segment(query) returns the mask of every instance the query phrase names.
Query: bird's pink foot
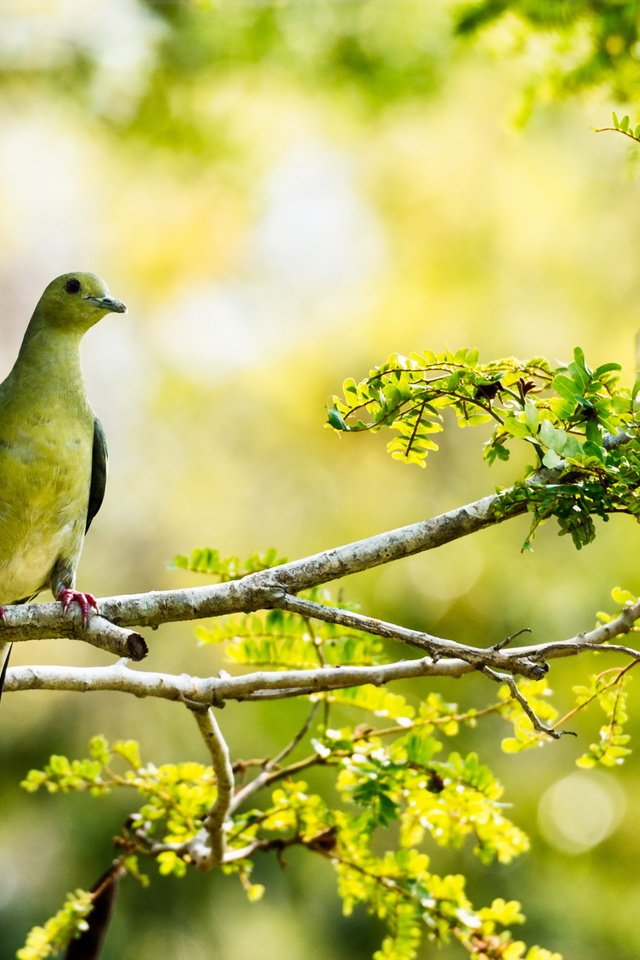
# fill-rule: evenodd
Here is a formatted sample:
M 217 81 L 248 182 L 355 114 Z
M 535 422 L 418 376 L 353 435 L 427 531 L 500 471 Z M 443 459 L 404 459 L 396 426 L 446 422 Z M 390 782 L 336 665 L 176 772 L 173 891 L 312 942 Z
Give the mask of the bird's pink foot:
M 85 626 L 89 623 L 89 611 L 90 607 L 94 608 L 96 612 L 99 612 L 98 604 L 96 599 L 91 593 L 85 593 L 67 588 L 62 590 L 58 593 L 57 598 L 62 604 L 64 611 L 67 612 L 74 601 L 79 604 L 82 614 L 83 622 Z

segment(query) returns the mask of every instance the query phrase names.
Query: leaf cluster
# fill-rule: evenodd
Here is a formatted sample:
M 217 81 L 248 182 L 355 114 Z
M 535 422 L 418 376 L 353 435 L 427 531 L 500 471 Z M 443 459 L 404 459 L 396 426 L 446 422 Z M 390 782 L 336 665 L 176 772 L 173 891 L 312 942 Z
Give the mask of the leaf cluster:
M 93 908 L 93 895 L 89 892 L 78 889 L 68 894 L 61 909 L 42 926 L 36 926 L 29 932 L 25 944 L 17 953 L 17 960 L 46 960 L 59 954 L 60 950 L 65 948 L 68 943 L 87 929 L 87 918 Z
M 590 768 L 598 764 L 609 767 L 621 764 L 631 752 L 628 746 L 631 737 L 623 728 L 629 718 L 627 710 L 627 694 L 624 683 L 628 673 L 628 667 L 611 669 L 591 678 L 589 684 L 574 686 L 574 694 L 579 705 L 588 704 L 595 701 L 605 715 L 605 723 L 599 728 L 599 738 L 597 742 L 590 744 L 588 751 L 578 760 L 578 765 L 584 768 Z
M 203 574 L 217 582 L 224 582 L 240 578 L 272 567 L 286 562 L 286 558 L 279 556 L 276 548 L 270 548 L 265 551 L 257 552 L 242 560 L 235 556 L 222 556 L 218 550 L 210 548 L 196 548 L 189 554 L 180 554 L 175 556 L 171 562 L 173 567 L 187 571 Z
M 620 120 L 615 111 L 612 114 L 612 123 L 615 130 L 628 135 L 633 139 L 640 142 L 640 124 L 638 124 L 633 127 L 630 121 L 629 115 L 624 115 Z
M 473 752 L 466 756 L 445 749 L 444 740 L 456 733 L 461 723 L 476 723 L 477 713 L 457 714 L 455 706 L 433 693 L 417 708 L 398 695 L 389 701 L 357 702 L 358 709 L 369 714 L 372 723 L 326 727 L 325 718 L 310 731 L 311 753 L 301 760 L 270 767 L 265 759 L 259 766 L 270 773 L 264 782 L 262 803 L 232 816 L 225 828 L 227 856 L 224 872 L 238 876 L 252 901 L 265 891 L 250 881 L 254 854 L 271 850 L 281 856 L 288 847 L 298 846 L 330 863 L 347 914 L 361 904 L 385 922 L 389 932 L 376 956 L 414 958 L 423 938 L 442 943 L 454 939 L 474 957 L 481 942 L 494 942 L 501 956 L 525 957 L 524 946 L 512 938 L 507 928 L 523 920 L 518 903 L 500 900 L 475 908 L 467 895 L 463 876 L 435 873 L 425 844 L 468 851 L 483 861 L 507 863 L 528 848 L 527 837 L 505 815 L 502 786 Z M 102 737 L 93 737 L 87 758 L 74 760 L 54 755 L 43 769 L 30 772 L 23 784 L 28 791 L 83 792 L 100 799 L 116 789 L 137 794 L 138 803 L 117 839 L 124 868 L 140 879 L 140 863 L 153 856 L 161 873 L 182 876 L 190 865 L 188 842 L 202 827 L 217 792 L 212 768 L 196 763 L 154 765 L 142 762 L 137 744 L 130 741 L 110 744 Z M 60 942 L 83 929 L 81 922 L 62 921 L 62 913 L 45 927 L 32 931 L 23 960 L 50 956 Z M 297 775 L 299 770 L 315 766 L 333 781 L 333 789 L 313 790 Z M 255 765 L 237 761 L 238 779 Z M 397 829 L 399 842 L 392 842 L 390 828 Z
M 224 644 L 226 657 L 229 662 L 239 665 L 277 669 L 301 669 L 326 665 L 370 665 L 384 661 L 384 648 L 381 640 L 363 631 L 337 624 L 310 620 L 297 614 L 278 609 L 245 614 L 239 613 L 220 618 L 207 627 L 196 627 L 195 635 L 201 644 Z M 300 592 L 300 597 L 333 606 L 334 600 L 330 591 L 322 587 Z
M 630 389 L 620 385 L 618 363 L 605 363 L 592 370 L 578 346 L 571 362 L 553 367 L 544 357 L 522 361 L 513 357 L 481 364 L 477 350 L 413 353 L 408 356 L 393 354 L 385 363 L 372 369 L 363 381 L 345 380 L 342 397 L 335 396 L 328 406 L 328 425 L 340 432 L 392 430 L 396 435 L 387 443 L 387 450 L 394 459 L 424 467 L 429 453 L 439 448 L 434 436 L 443 431 L 447 413 L 461 427 L 491 425 L 491 432 L 482 452 L 487 463 L 509 460 L 514 447 L 519 447 L 532 460 L 510 491 L 504 491 L 496 512 L 500 515 L 519 502 L 533 514 L 532 534 L 543 520 L 555 516 L 562 533 L 570 535 L 578 549 L 594 539 L 594 515 L 606 521 L 611 513 L 640 514 L 640 454 L 635 436 L 637 383 Z
M 510 37 L 513 55 L 533 36 L 549 46 L 549 62 L 530 71 L 542 88 L 560 97 L 596 85 L 608 86 L 616 99 L 625 100 L 636 94 L 640 72 L 636 52 L 640 34 L 635 0 L 618 0 L 604 5 L 597 0 L 452 0 L 427 4 L 419 0 L 399 0 L 391 6 L 384 0 L 360 0 L 356 3 L 253 3 L 215 2 L 168 3 L 163 0 L 140 0 L 148 36 L 144 70 L 115 108 L 106 97 L 95 97 L 95 87 L 101 83 L 101 61 L 93 49 L 71 30 L 52 57 L 6 57 L 0 68 L 0 81 L 10 86 L 26 76 L 30 82 L 79 99 L 83 107 L 113 130 L 187 156 L 226 160 L 238 149 L 235 135 L 203 104 L 202 91 L 239 76 L 287 76 L 303 90 L 319 87 L 375 111 L 418 98 L 422 101 L 440 88 L 454 38 L 479 41 L 494 28 Z
M 550 54 L 545 70 L 540 71 L 548 95 L 549 86 L 557 97 L 599 85 L 605 86 L 615 98 L 624 101 L 633 97 L 640 75 L 636 46 L 640 40 L 640 23 L 636 0 L 619 0 L 604 4 L 597 0 L 566 0 L 560 4 L 553 0 L 473 0 L 458 4 L 456 31 L 460 36 L 473 36 L 489 28 L 503 26 L 525 41 L 532 33 L 547 42 Z
M 194 835 L 201 825 L 201 818 L 216 796 L 215 780 L 211 768 L 196 762 L 156 765 L 152 764 L 142 765 L 137 741 L 117 741 L 110 745 L 102 735 L 97 735 L 89 742 L 89 756 L 80 760 L 73 760 L 54 754 L 42 770 L 31 770 L 21 785 L 30 793 L 44 787 L 49 793 L 87 792 L 94 797 L 105 796 L 118 789 L 134 791 L 142 802 L 128 823 L 126 833 L 133 829 L 144 829 L 145 838 L 158 838 L 164 843 L 180 843 Z M 159 857 L 160 872 L 170 872 Z M 123 838 L 122 844 L 126 848 L 131 845 Z M 184 873 L 184 867 L 177 872 Z
M 265 888 L 251 879 L 256 856 L 272 852 L 280 859 L 293 845 L 326 862 L 333 872 L 346 914 L 361 906 L 381 920 L 388 931 L 375 957 L 414 960 L 424 940 L 435 944 L 453 941 L 470 957 L 521 960 L 561 960 L 558 955 L 515 939 L 510 929 L 523 919 L 518 902 L 498 899 L 482 906 L 471 902 L 463 875 L 438 872 L 438 849 L 458 850 L 462 865 L 467 857 L 506 865 L 528 849 L 528 838 L 506 814 L 503 786 L 475 752 L 463 754 L 447 745 L 463 726 L 474 727 L 485 717 L 495 714 L 513 726 L 513 735 L 502 742 L 509 753 L 546 742 L 506 686 L 500 687 L 498 699 L 482 709 L 463 711 L 434 691 L 419 699 L 367 685 L 309 695 L 310 714 L 299 734 L 274 758 L 235 760 L 234 773 L 246 803 L 232 811 L 224 825 L 223 871 L 238 878 L 252 903 L 264 896 Z M 149 883 L 146 863 L 155 862 L 159 874 L 181 877 L 194 865 L 190 845 L 203 830 L 218 794 L 214 767 L 193 761 L 157 765 L 143 761 L 136 741 L 108 742 L 102 735 L 91 739 L 87 756 L 77 760 L 54 754 L 42 769 L 29 771 L 22 785 L 28 792 L 83 793 L 97 801 L 123 790 L 133 797 L 132 811 L 116 840 L 119 865 L 140 882 Z M 280 611 L 228 617 L 211 630 L 199 630 L 200 642 L 224 644 L 229 661 L 247 666 L 312 668 L 327 663 L 377 663 L 384 657 L 380 639 L 358 631 Z M 522 681 L 520 691 L 539 718 L 557 726 L 593 703 L 606 713 L 598 740 L 579 762 L 582 766 L 619 764 L 628 753 L 624 681 L 636 659 L 625 668 L 603 672 L 575 690 L 576 704 L 571 713 L 560 719 L 544 681 Z M 77 890 L 53 919 L 31 931 L 19 960 L 47 958 L 84 930 L 93 896 Z M 254 561 L 237 565 L 211 552 L 206 562 L 217 570 L 244 569 Z M 613 600 L 622 607 L 637 600 L 629 593 L 616 589 Z M 326 590 L 308 591 L 315 601 L 334 602 Z M 313 773 L 313 781 L 301 778 L 302 772 Z M 601 622 L 613 616 L 601 612 Z

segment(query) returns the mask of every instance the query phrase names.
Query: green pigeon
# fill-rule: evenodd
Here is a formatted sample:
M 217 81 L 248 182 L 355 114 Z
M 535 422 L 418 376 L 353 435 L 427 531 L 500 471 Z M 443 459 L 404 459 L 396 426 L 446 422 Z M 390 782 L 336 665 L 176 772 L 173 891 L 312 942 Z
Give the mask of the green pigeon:
M 83 334 L 109 312 L 125 313 L 126 305 L 111 296 L 103 280 L 91 273 L 67 273 L 53 280 L 46 288 L 29 323 L 15 365 L 0 387 L 0 605 L 29 601 L 48 586 L 67 611 L 73 602 L 79 605 L 85 624 L 88 620 L 90 607 L 98 608 L 94 596 L 75 590 L 76 571 L 85 535 L 103 500 L 106 479 L 107 447 L 103 429 L 88 403 L 81 370 L 79 348 Z

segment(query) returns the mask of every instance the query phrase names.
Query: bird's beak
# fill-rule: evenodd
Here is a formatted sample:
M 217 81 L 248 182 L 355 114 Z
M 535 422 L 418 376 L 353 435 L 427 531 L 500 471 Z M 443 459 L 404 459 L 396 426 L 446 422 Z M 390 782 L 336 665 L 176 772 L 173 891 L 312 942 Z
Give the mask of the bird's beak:
M 86 299 L 102 309 L 108 312 L 125 313 L 127 309 L 126 305 L 122 302 L 116 299 L 109 297 L 87 296 Z

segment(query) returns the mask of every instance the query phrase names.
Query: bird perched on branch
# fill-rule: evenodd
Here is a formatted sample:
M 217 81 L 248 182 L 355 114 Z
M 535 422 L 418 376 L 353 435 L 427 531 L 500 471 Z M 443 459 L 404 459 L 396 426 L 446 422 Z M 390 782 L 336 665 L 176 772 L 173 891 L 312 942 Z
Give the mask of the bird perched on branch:
M 48 587 L 67 611 L 76 602 L 86 624 L 91 608 L 98 609 L 94 596 L 75 590 L 76 570 L 86 532 L 103 501 L 106 478 L 107 448 L 103 430 L 87 401 L 81 370 L 79 348 L 83 334 L 109 312 L 125 313 L 126 305 L 112 297 L 103 281 L 91 273 L 69 273 L 56 278 L 47 286 L 28 325 L 15 365 L 0 387 L 0 605 L 26 602 Z

